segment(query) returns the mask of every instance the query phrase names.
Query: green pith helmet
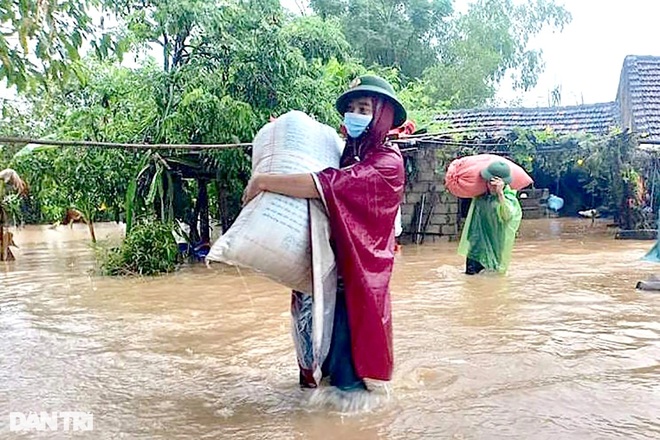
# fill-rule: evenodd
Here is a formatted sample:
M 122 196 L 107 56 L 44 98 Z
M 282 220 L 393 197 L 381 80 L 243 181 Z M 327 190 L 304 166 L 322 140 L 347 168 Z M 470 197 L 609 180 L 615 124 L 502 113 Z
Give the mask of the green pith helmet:
M 512 181 L 511 169 L 510 169 L 509 165 L 502 161 L 495 161 L 482 170 L 480 174 L 484 180 L 489 181 L 494 177 L 498 177 L 502 179 L 505 183 L 510 184 Z
M 355 79 L 351 84 L 349 89 L 338 98 L 336 102 L 336 108 L 342 116 L 346 112 L 349 104 L 352 99 L 362 96 L 377 96 L 385 98 L 394 105 L 395 111 L 392 129 L 401 126 L 407 120 L 407 112 L 396 96 L 393 87 L 384 79 L 378 76 L 372 75 L 366 75 Z

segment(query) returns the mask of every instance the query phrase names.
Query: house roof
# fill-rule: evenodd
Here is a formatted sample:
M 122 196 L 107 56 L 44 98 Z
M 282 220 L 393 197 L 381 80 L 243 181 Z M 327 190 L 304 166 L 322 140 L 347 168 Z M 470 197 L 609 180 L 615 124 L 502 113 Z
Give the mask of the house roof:
M 505 136 L 517 128 L 536 130 L 544 130 L 548 127 L 561 134 L 580 131 L 595 134 L 607 134 L 615 127 L 630 129 L 645 139 L 642 143 L 660 144 L 660 56 L 646 56 L 630 55 L 624 58 L 616 100 L 612 102 L 573 106 L 528 108 L 485 108 L 454 110 L 436 117 L 436 121 L 447 124 L 447 129 L 456 133 L 465 133 L 498 137 Z
M 619 126 L 619 111 L 617 102 L 609 102 L 587 105 L 552 107 L 526 108 L 490 108 L 459 110 L 454 110 L 436 117 L 436 121 L 448 123 L 448 129 L 471 131 L 493 135 L 503 135 L 512 131 L 516 128 L 536 130 L 543 130 L 549 127 L 559 134 L 582 131 L 594 134 L 606 134 L 614 127 Z
M 649 140 L 660 141 L 660 57 L 654 56 L 638 56 L 630 55 L 625 58 L 623 65 L 621 77 L 621 85 L 617 99 L 622 100 L 622 92 L 627 95 L 628 100 L 623 102 L 624 106 L 630 111 L 633 130 L 641 134 L 647 134 Z

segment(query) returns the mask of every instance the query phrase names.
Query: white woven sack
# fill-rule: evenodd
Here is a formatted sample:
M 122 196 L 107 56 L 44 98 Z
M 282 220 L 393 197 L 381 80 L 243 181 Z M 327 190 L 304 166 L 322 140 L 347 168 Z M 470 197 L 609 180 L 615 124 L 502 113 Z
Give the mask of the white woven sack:
M 245 206 L 230 229 L 217 240 L 206 257 L 207 261 L 215 261 L 252 269 L 289 288 L 307 293 L 312 292 L 309 214 L 308 201 L 270 193 L 262 193 Z M 297 111 L 291 111 L 263 127 L 256 135 L 253 142 L 252 173 L 290 174 L 318 172 L 329 167 L 338 168 L 344 144 L 334 129 L 316 121 L 304 113 Z

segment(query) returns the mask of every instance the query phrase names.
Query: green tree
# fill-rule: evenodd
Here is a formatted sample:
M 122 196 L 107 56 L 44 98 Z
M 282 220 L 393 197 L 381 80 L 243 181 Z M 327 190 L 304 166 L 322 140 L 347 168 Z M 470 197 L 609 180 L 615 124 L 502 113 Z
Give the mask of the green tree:
M 149 44 L 155 44 L 161 47 L 163 59 L 163 70 L 167 72 L 174 70 L 186 62 L 189 57 L 194 56 L 195 52 L 204 50 L 205 34 L 206 29 L 213 28 L 222 22 L 222 18 L 231 8 L 218 2 L 199 0 L 190 0 L 186 1 L 176 0 L 122 0 L 117 3 L 116 13 L 119 19 L 125 22 L 130 35 L 129 39 L 135 47 L 145 47 Z
M 376 64 L 391 67 L 399 67 L 403 75 L 408 78 L 420 77 L 425 69 L 435 64 L 438 53 L 438 42 L 443 40 L 446 33 L 446 23 L 453 10 L 451 0 L 310 0 L 310 7 L 324 19 L 336 18 L 341 21 L 344 33 L 351 46 L 359 55 L 366 65 Z
M 283 32 L 290 45 L 301 50 L 303 55 L 308 61 L 319 60 L 324 63 L 329 61 L 334 58 L 341 62 L 345 62 L 350 58 L 351 48 L 343 33 L 340 20 L 333 18 L 323 20 L 317 16 L 312 16 L 308 17 L 300 17 L 293 20 L 284 27 Z
M 437 102 L 447 102 L 453 108 L 466 108 L 484 105 L 493 97 L 505 76 L 511 75 L 515 89 L 528 90 L 534 87 L 544 66 L 541 52 L 528 47 L 530 39 L 546 28 L 562 29 L 571 19 L 570 13 L 550 0 L 530 0 L 520 3 L 509 0 L 479 0 L 471 4 L 468 12 L 453 21 L 442 48 L 440 61 L 425 71 L 423 78 L 423 92 Z
M 156 37 L 162 41 L 183 41 L 182 57 L 174 55 L 163 65 L 163 75 L 155 87 L 157 117 L 152 131 L 154 141 L 169 143 L 202 143 L 249 142 L 255 134 L 271 117 L 293 109 L 305 111 L 325 122 L 339 123 L 333 105 L 337 93 L 336 80 L 327 75 L 336 58 L 347 59 L 349 48 L 335 20 L 324 22 L 316 18 L 291 18 L 284 13 L 278 2 L 229 1 L 211 15 L 198 12 L 205 7 L 203 3 L 168 0 L 161 2 L 151 2 L 149 11 L 127 16 L 136 44 L 152 43 Z M 213 193 L 215 204 L 223 207 L 223 223 L 226 227 L 238 213 L 243 185 L 249 176 L 250 159 L 243 151 L 202 152 L 199 157 L 202 162 L 218 169 L 218 184 Z M 169 25 L 154 20 L 158 17 L 167 17 Z M 169 15 L 164 12 L 178 8 L 178 14 Z M 346 78 L 341 85 L 342 90 L 352 78 Z M 168 160 L 180 154 L 167 153 Z
M 8 86 L 16 86 L 20 92 L 25 90 L 32 79 L 63 81 L 68 77 L 70 63 L 80 58 L 79 52 L 85 41 L 89 40 L 97 55 L 103 57 L 113 54 L 121 55 L 126 49 L 125 42 L 112 31 L 104 31 L 102 23 L 95 24 L 89 12 L 92 9 L 104 9 L 102 0 L 14 0 L 0 2 L 0 14 L 2 21 L 0 36 L 0 80 L 5 80 Z
M 156 117 L 152 83 L 157 74 L 150 65 L 136 71 L 90 60 L 75 66 L 79 74 L 61 86 L 57 92 L 29 94 L 32 116 L 36 119 L 43 115 L 41 132 L 58 139 L 121 142 L 141 142 L 148 138 Z M 12 156 L 10 164 L 19 171 L 30 186 L 29 205 L 38 211 L 39 215 L 31 215 L 31 220 L 39 222 L 55 222 L 61 220 L 67 208 L 75 207 L 81 210 L 89 221 L 93 222 L 100 218 L 118 220 L 122 210 L 127 186 L 134 174 L 137 161 L 135 153 L 124 150 L 109 150 L 66 147 L 33 146 L 27 145 Z
M 123 200 L 128 184 L 136 172 L 130 153 L 115 149 L 107 149 L 77 148 L 66 148 L 60 152 L 54 162 L 54 171 L 59 178 L 58 186 L 61 190 L 61 195 L 66 207 L 74 207 L 82 212 L 87 221 L 92 241 L 96 242 L 94 223 L 110 208 L 118 208 Z
M 415 104 L 415 112 L 434 111 L 448 107 L 472 107 L 486 104 L 493 98 L 503 79 L 510 74 L 516 89 L 528 90 L 535 86 L 539 75 L 544 68 L 541 51 L 529 47 L 530 39 L 545 29 L 562 29 L 571 19 L 570 13 L 552 0 L 526 0 L 522 2 L 511 0 L 475 0 L 464 14 L 453 14 L 451 0 L 310 0 L 310 5 L 321 18 L 339 20 L 347 40 L 366 66 L 376 65 L 400 68 L 402 83 L 410 88 L 406 93 L 408 101 Z

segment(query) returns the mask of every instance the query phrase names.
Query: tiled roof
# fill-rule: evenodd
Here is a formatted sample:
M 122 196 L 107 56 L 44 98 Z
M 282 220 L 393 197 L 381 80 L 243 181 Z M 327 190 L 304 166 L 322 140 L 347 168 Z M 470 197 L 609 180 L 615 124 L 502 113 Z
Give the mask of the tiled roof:
M 487 108 L 460 110 L 454 110 L 436 117 L 436 121 L 446 123 L 450 129 L 462 132 L 500 136 L 508 134 L 516 128 L 539 130 L 543 130 L 549 127 L 559 133 L 565 133 L 582 131 L 594 134 L 605 134 L 615 127 L 630 129 L 646 138 L 649 142 L 660 143 L 660 56 L 644 56 L 628 55 L 623 62 L 617 99 L 613 102 L 574 106 L 530 108 Z
M 660 57 L 652 56 L 627 56 L 624 61 L 623 69 L 621 80 L 624 84 L 624 89 L 630 99 L 626 104 L 632 114 L 632 123 L 634 131 L 643 134 L 648 134 L 648 139 L 660 142 Z
M 527 108 L 492 108 L 457 110 L 436 117 L 436 121 L 448 123 L 448 129 L 460 129 L 494 135 L 502 135 L 510 132 L 516 128 L 536 130 L 543 130 L 549 127 L 557 133 L 565 133 L 582 131 L 594 134 L 606 134 L 614 127 L 619 126 L 619 111 L 617 103 L 613 102 L 586 105 L 555 107 Z

